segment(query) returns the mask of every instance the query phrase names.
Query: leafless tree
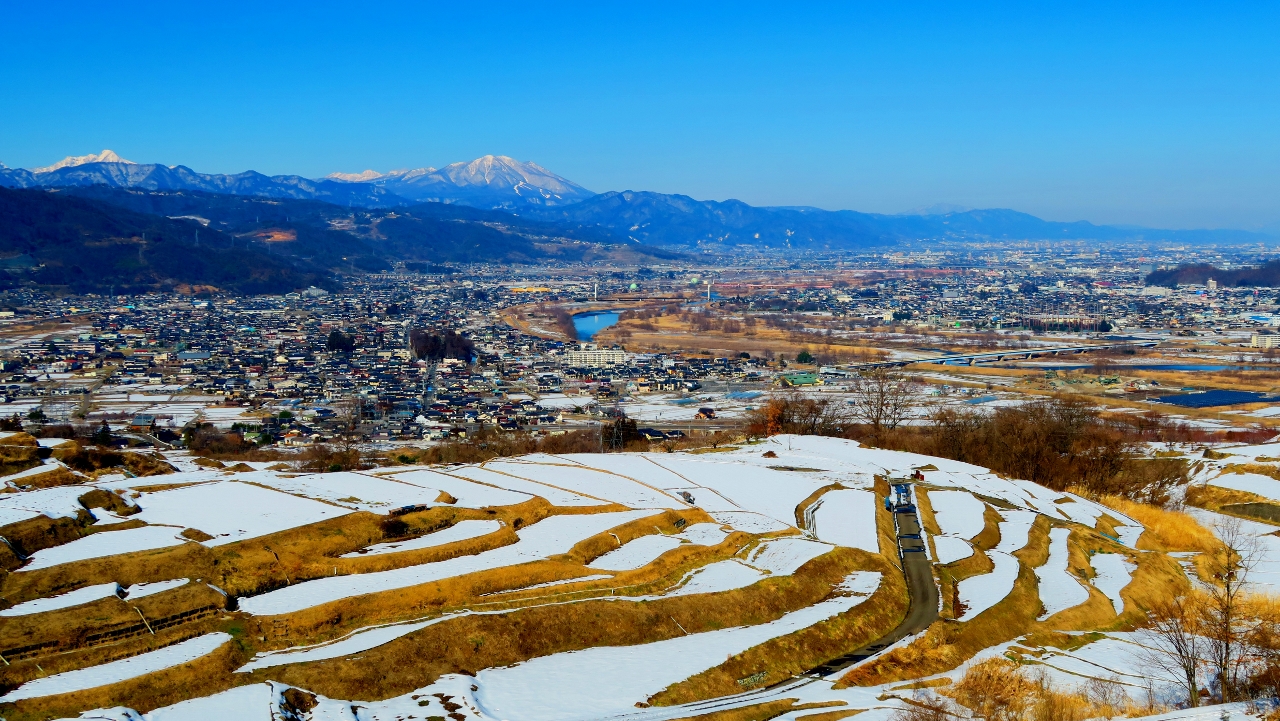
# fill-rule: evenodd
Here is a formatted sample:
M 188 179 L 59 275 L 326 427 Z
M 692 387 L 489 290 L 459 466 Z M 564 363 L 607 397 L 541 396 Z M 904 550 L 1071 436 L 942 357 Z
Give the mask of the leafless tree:
M 1257 563 L 1260 554 L 1257 539 L 1248 532 L 1240 518 L 1223 517 L 1213 525 L 1215 533 L 1222 543 L 1222 548 L 1216 553 L 1210 555 L 1210 570 L 1214 581 L 1206 590 L 1206 605 L 1202 622 L 1209 647 L 1209 658 L 1216 670 L 1221 697 L 1224 702 L 1235 700 L 1245 655 L 1242 639 L 1248 630 L 1241 608 L 1248 574 Z
M 871 427 L 875 433 L 893 429 L 912 416 L 917 403 L 917 384 L 899 371 L 887 368 L 876 368 L 862 371 L 854 380 L 852 386 L 851 408 L 854 419 Z
M 1198 673 L 1205 659 L 1208 644 L 1199 629 L 1200 605 L 1195 598 L 1183 595 L 1156 604 L 1149 614 L 1152 643 L 1141 655 L 1140 662 L 1152 671 L 1159 672 L 1180 679 L 1188 696 L 1188 706 L 1195 707 L 1199 705 Z
M 350 432 L 359 424 L 364 410 L 364 400 L 357 396 L 349 396 L 333 404 L 334 417 L 345 430 Z

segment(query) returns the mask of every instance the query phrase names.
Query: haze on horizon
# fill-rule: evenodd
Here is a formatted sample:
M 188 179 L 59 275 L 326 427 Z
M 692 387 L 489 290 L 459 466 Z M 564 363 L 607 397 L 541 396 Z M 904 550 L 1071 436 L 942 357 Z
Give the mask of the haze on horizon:
M 635 7 L 491 5 L 482 8 L 416 5 L 341 6 L 222 4 L 207 7 L 146 3 L 117 7 L 67 2 L 8 7 L 0 86 L 8 111 L 0 116 L 0 160 L 12 167 L 36 167 L 109 148 L 134 161 L 186 165 L 202 172 L 326 173 L 444 165 L 493 152 L 531 161 L 593 190 L 649 190 L 764 205 L 802 205 L 892 213 L 944 204 L 1013 208 L 1049 219 L 1176 228 L 1229 227 L 1280 232 L 1280 58 L 1278 8 L 1139 4 L 1060 7 L 922 5 L 906 7 L 725 5 L 647 4 Z

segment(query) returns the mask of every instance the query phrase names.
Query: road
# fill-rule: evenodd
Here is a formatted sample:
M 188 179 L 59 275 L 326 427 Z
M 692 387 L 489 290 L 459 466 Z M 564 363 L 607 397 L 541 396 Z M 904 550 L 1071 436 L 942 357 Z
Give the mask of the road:
M 1007 360 L 1028 360 L 1034 357 L 1045 356 L 1071 355 L 1098 351 L 1149 348 L 1157 346 L 1159 341 L 1136 341 L 1118 343 L 1091 345 L 1057 346 L 964 354 L 956 354 L 856 364 L 841 365 L 841 370 L 852 371 L 880 368 L 900 368 L 916 364 L 928 364 L 949 365 L 961 364 L 974 365 L 987 362 L 1001 362 Z
M 880 652 L 902 639 L 925 630 L 938 616 L 939 600 L 938 589 L 933 579 L 932 565 L 928 559 L 918 518 L 915 510 L 898 510 L 894 513 L 897 537 L 904 574 L 907 582 L 910 604 L 906 615 L 896 628 L 874 642 L 843 656 L 825 663 L 809 671 L 805 675 L 822 678 L 836 674 Z

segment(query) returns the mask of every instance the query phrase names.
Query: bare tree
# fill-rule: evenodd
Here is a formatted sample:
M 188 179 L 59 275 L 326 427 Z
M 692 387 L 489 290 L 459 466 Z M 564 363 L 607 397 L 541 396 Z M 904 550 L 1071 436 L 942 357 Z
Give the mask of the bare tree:
M 1180 679 L 1188 696 L 1188 706 L 1195 707 L 1199 706 L 1199 693 L 1198 674 L 1207 653 L 1207 641 L 1199 632 L 1200 605 L 1194 597 L 1177 596 L 1155 605 L 1148 614 L 1152 643 L 1141 655 L 1140 662 L 1151 670 Z
M 1244 661 L 1244 645 L 1242 639 L 1248 630 L 1241 608 L 1248 574 L 1257 563 L 1259 555 L 1258 541 L 1245 530 L 1242 520 L 1232 517 L 1223 517 L 1214 524 L 1214 531 L 1222 543 L 1222 549 L 1210 555 L 1210 570 L 1214 581 L 1206 590 L 1206 601 L 1202 624 L 1208 640 L 1210 660 L 1215 667 L 1222 702 L 1234 700 Z
M 334 418 L 345 431 L 349 432 L 354 430 L 361 420 L 364 409 L 364 399 L 357 396 L 348 396 L 333 404 Z
M 899 371 L 887 368 L 876 368 L 862 371 L 853 381 L 852 388 L 851 408 L 854 419 L 870 426 L 876 433 L 893 429 L 912 416 L 917 403 L 917 384 Z

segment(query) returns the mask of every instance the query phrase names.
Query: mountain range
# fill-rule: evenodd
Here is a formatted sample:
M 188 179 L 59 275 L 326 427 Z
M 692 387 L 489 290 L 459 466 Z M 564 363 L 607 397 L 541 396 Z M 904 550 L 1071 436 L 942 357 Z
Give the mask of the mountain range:
M 486 262 L 537 263 L 552 260 L 648 263 L 679 258 L 689 251 L 730 254 L 739 246 L 798 250 L 867 248 L 934 239 L 1073 240 L 1155 240 L 1234 243 L 1270 241 L 1272 236 L 1237 230 L 1160 230 L 1050 221 L 1007 209 L 966 210 L 943 206 L 915 214 L 890 215 L 800 207 L 757 207 L 736 200 L 704 201 L 681 195 L 639 191 L 594 193 L 535 164 L 493 155 L 440 168 L 333 174 L 321 179 L 257 173 L 203 174 L 184 166 L 134 163 L 106 150 L 33 169 L 0 168 L 0 271 L 0 286 L 31 283 L 85 292 L 111 287 L 145 289 L 206 285 L 246 292 L 276 292 L 308 284 L 335 286 L 343 274 L 386 270 L 396 263 Z
M 593 229 L 617 240 L 645 245 L 711 250 L 742 245 L 781 248 L 847 249 L 896 244 L 902 241 L 961 238 L 1023 240 L 1155 240 L 1236 243 L 1274 240 L 1271 235 L 1237 230 L 1168 230 L 1098 225 L 1086 222 L 1055 222 L 1007 209 L 964 210 L 954 206 L 934 206 L 915 213 L 892 215 L 801 207 L 758 207 L 735 200 L 701 201 L 683 195 L 636 191 L 595 193 L 534 163 L 495 154 L 438 168 L 331 174 L 315 180 L 295 175 L 268 175 L 252 171 L 235 174 L 203 174 L 184 166 L 134 163 L 107 149 L 98 154 L 70 157 L 46 167 L 27 170 L 0 167 L 0 186 L 13 188 L 102 186 L 157 191 L 186 191 L 283 199 L 316 200 L 351 208 L 392 208 L 432 202 L 507 212 L 569 229 Z

